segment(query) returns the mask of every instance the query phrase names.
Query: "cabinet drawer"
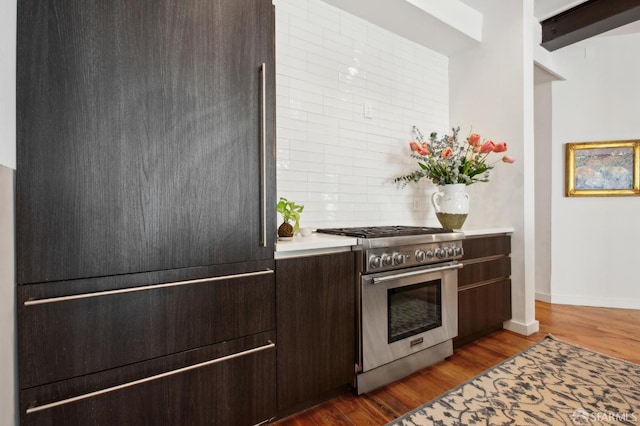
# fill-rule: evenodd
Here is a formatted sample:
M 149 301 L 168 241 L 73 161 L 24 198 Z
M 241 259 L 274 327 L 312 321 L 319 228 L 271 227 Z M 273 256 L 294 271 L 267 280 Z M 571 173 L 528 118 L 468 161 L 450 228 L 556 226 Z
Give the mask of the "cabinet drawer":
M 197 280 L 104 291 L 90 292 L 57 298 L 31 300 L 29 286 L 18 286 L 19 309 L 18 314 L 19 385 L 21 389 L 117 367 L 275 329 L 275 280 L 273 271 L 260 271 L 258 275 L 240 274 Z
M 511 264 L 509 256 L 481 262 L 469 263 L 464 262 L 464 267 L 458 271 L 458 284 L 459 288 L 463 287 L 466 285 L 508 277 L 511 273 Z
M 511 279 L 506 279 L 500 281 L 459 290 L 458 295 L 458 335 L 454 343 L 459 346 L 495 330 L 501 329 L 503 322 L 511 318 Z
M 274 344 L 275 332 L 270 332 L 120 368 L 21 391 L 20 396 L 21 425 L 47 426 L 52 425 L 78 426 L 83 425 L 203 425 L 249 425 L 273 418 L 275 414 L 275 348 Z
M 480 258 L 501 255 L 507 255 L 511 252 L 510 241 L 510 236 L 506 235 L 499 235 L 499 236 L 471 238 L 463 240 L 463 245 L 464 253 L 463 260 L 475 259 Z

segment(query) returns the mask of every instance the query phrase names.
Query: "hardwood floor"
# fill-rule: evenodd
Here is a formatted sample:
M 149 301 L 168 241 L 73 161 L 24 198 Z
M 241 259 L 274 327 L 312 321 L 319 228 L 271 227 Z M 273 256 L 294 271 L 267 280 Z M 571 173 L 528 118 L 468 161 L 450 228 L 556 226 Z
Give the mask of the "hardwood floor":
M 531 345 L 550 333 L 557 339 L 640 364 L 640 310 L 630 310 L 560 305 L 536 302 L 536 318 L 540 323 L 540 332 L 526 337 L 504 330 L 495 333 L 455 350 L 454 354 L 446 360 L 403 379 L 359 397 L 346 392 L 328 401 L 276 422 L 277 426 L 304 425 L 383 425 L 432 399 Z

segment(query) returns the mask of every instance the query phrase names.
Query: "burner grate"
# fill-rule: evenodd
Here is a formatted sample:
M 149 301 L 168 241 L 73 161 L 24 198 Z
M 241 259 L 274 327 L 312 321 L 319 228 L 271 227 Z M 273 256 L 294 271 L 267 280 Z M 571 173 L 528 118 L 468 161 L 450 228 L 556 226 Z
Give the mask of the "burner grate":
M 407 226 L 376 226 L 372 227 L 360 227 L 338 228 L 333 228 L 317 229 L 316 232 L 321 233 L 354 237 L 361 238 L 379 238 L 388 237 L 407 236 L 431 234 L 451 233 L 454 230 L 446 228 L 425 227 Z

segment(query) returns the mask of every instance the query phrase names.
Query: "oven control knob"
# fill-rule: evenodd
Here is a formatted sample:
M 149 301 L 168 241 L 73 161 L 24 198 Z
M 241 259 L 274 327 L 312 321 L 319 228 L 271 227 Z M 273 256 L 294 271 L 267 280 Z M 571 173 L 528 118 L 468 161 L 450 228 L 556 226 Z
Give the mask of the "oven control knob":
M 458 256 L 463 255 L 463 251 L 462 247 L 456 247 L 455 246 L 454 251 L 455 256 Z
M 387 254 L 383 254 L 382 257 L 382 266 L 392 266 L 393 264 L 393 259 L 391 255 Z
M 435 254 L 434 251 L 430 250 L 429 249 L 426 253 L 426 257 L 430 259 L 434 258 Z
M 426 254 L 425 251 L 421 250 L 417 250 L 415 254 L 415 257 L 418 262 L 424 262 L 426 258 Z
M 377 268 L 382 266 L 381 256 L 372 255 L 369 259 L 369 263 L 372 268 Z
M 397 265 L 400 265 L 404 263 L 405 262 L 405 258 L 403 254 L 399 253 L 394 253 L 393 256 L 393 263 Z
M 446 254 L 449 258 L 450 257 L 454 256 L 454 249 L 453 247 L 450 247 L 446 248 Z
M 438 258 L 442 258 L 446 257 L 446 249 L 440 248 L 439 248 L 435 250 L 435 256 Z

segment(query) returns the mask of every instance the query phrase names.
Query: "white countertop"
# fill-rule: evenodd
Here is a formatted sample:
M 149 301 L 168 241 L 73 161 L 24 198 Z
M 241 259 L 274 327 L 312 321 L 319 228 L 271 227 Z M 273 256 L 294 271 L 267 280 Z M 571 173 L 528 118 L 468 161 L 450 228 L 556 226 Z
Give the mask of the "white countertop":
M 290 241 L 280 241 L 279 239 L 275 245 L 275 259 L 280 259 L 292 257 L 315 255 L 333 253 L 343 251 L 350 251 L 352 246 L 357 245 L 357 238 L 318 233 L 313 232 L 310 236 L 304 237 L 297 235 Z M 515 229 L 508 227 L 503 228 L 492 228 L 469 230 L 462 230 L 466 237 L 509 233 L 513 233 Z
M 313 232 L 311 235 L 304 237 L 297 235 L 290 241 L 280 241 L 279 239 L 275 245 L 275 259 L 290 257 L 303 256 L 337 252 L 342 251 L 350 251 L 352 246 L 357 245 L 357 238 L 318 233 Z
M 509 234 L 514 232 L 514 228 L 510 227 L 505 227 L 503 228 L 491 228 L 481 229 L 469 230 L 465 229 L 461 230 L 465 235 L 466 237 L 497 234 L 502 234 L 506 233 Z

